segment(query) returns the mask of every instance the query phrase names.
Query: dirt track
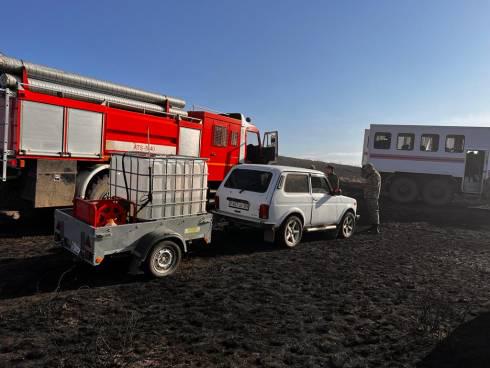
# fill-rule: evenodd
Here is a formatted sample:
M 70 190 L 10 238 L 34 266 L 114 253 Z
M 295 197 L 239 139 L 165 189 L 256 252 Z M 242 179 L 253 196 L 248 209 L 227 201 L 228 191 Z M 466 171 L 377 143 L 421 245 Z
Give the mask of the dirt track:
M 51 245 L 50 223 L 34 222 L 29 225 L 2 224 L 0 246 L 0 367 L 91 367 L 105 366 L 154 367 L 250 367 L 412 367 L 418 365 L 433 367 L 486 367 L 490 358 L 487 334 L 477 327 L 490 325 L 488 316 L 490 289 L 490 212 L 462 207 L 431 209 L 417 205 L 400 207 L 386 202 L 382 208 L 383 235 L 375 236 L 360 233 L 348 241 L 327 240 L 320 234 L 309 235 L 297 249 L 287 250 L 263 243 L 258 233 L 250 232 L 238 235 L 216 233 L 213 248 L 196 249 L 186 258 L 180 271 L 172 278 L 152 281 L 124 274 L 125 260 L 115 260 L 98 269 L 72 264 L 69 255 Z

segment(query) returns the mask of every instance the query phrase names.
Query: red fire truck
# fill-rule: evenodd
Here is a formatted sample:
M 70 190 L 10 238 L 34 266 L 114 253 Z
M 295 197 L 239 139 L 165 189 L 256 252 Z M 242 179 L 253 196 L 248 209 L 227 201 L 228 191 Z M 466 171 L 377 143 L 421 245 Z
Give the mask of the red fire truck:
M 78 75 L 0 55 L 0 150 L 1 156 L 0 209 L 55 207 L 71 205 L 75 196 L 91 199 L 101 199 L 108 191 L 109 169 L 108 164 L 111 154 L 116 152 L 135 151 L 208 158 L 209 176 L 209 188 L 216 188 L 233 165 L 244 162 L 269 163 L 277 158 L 278 141 L 277 132 L 266 132 L 262 140 L 256 126 L 241 113 L 216 113 L 205 111 L 184 111 L 185 100 L 149 92 Z

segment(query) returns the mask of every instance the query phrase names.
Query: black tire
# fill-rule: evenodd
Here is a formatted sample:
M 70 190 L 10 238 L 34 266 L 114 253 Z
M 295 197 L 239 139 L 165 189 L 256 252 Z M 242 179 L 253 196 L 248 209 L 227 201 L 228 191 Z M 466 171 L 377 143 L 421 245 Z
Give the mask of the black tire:
M 341 221 L 338 226 L 338 237 L 344 239 L 350 238 L 354 233 L 355 232 L 356 222 L 356 218 L 354 214 L 349 211 L 344 214 L 344 215 Z
M 155 277 L 164 277 L 172 275 L 179 267 L 182 257 L 182 252 L 180 247 L 175 242 L 168 240 L 164 240 L 154 245 L 153 247 L 147 256 L 146 261 L 146 271 L 148 275 Z
M 303 231 L 303 224 L 300 218 L 296 215 L 292 215 L 285 219 L 276 235 L 276 239 L 278 244 L 284 247 L 293 248 L 301 242 Z
M 423 189 L 422 194 L 425 203 L 434 206 L 441 206 L 449 203 L 452 201 L 454 194 L 454 187 L 451 183 L 446 180 L 442 179 L 433 179 L 426 184 Z
M 409 203 L 413 202 L 418 199 L 419 191 L 418 186 L 416 181 L 409 177 L 399 177 L 394 179 L 390 185 L 389 191 L 391 199 L 399 203 Z
M 90 184 L 86 194 L 86 199 L 92 200 L 96 200 L 109 198 L 110 194 L 109 183 L 109 176 L 110 175 L 107 174 L 98 176 L 92 180 L 91 184 Z

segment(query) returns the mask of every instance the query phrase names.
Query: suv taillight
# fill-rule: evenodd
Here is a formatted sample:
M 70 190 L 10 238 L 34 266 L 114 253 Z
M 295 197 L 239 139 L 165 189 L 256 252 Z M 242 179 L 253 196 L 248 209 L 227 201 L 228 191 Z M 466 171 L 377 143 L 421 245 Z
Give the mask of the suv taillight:
M 214 197 L 214 201 L 215 209 L 219 209 L 219 197 L 217 195 Z
M 265 204 L 261 204 L 259 208 L 259 218 L 264 219 L 268 219 L 269 217 L 269 205 Z

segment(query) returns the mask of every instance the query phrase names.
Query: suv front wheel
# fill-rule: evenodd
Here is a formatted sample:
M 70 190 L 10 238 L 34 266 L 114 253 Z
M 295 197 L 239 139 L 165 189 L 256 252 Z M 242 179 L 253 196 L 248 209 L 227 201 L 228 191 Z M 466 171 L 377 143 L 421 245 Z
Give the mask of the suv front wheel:
M 291 215 L 285 220 L 281 226 L 277 235 L 277 239 L 280 245 L 290 248 L 292 248 L 299 244 L 301 240 L 303 231 L 303 225 L 301 219 L 295 215 Z
M 354 234 L 356 222 L 356 218 L 354 214 L 352 212 L 348 211 L 343 217 L 340 223 L 338 228 L 339 232 L 339 237 L 345 239 L 349 238 Z

